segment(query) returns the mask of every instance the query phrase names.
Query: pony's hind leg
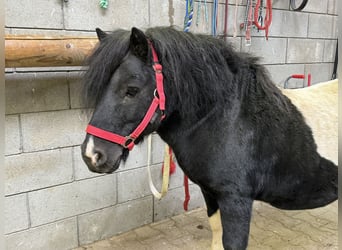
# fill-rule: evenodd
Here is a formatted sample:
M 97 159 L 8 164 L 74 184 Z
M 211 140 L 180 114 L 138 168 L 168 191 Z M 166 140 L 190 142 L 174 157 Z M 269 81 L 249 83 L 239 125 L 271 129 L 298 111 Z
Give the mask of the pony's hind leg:
M 322 157 L 321 156 L 319 164 L 319 169 L 313 177 L 309 173 L 310 179 L 304 179 L 301 186 L 297 187 L 296 189 L 289 193 L 287 197 L 283 199 L 279 199 L 272 202 L 270 204 L 278 208 L 290 210 L 305 209 L 311 209 L 324 206 L 338 199 L 338 167 L 332 162 Z
M 209 217 L 209 222 L 212 232 L 212 239 L 211 250 L 223 250 L 222 237 L 223 233 L 221 219 L 220 210 L 217 210 L 216 212 Z
M 218 208 L 218 204 L 215 198 L 210 194 L 206 191 L 202 189 L 202 193 L 204 197 L 207 207 L 207 212 L 209 219 L 209 223 L 212 233 L 212 239 L 211 250 L 223 250 L 222 237 L 222 226 L 220 212 Z
M 247 249 L 251 216 L 252 212 L 252 208 L 253 200 L 250 198 L 235 196 L 230 194 L 223 196 L 222 200 L 219 200 L 219 205 L 223 230 L 223 245 L 225 250 L 243 250 Z

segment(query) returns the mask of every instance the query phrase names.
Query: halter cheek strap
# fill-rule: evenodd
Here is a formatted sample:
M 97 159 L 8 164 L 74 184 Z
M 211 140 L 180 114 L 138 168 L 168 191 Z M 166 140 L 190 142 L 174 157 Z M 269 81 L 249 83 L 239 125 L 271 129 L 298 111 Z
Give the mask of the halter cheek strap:
M 89 124 L 86 129 L 86 133 L 93 135 L 102 139 L 116 143 L 129 150 L 133 149 L 135 140 L 140 136 L 152 119 L 158 107 L 162 114 L 161 120 L 165 118 L 165 95 L 163 85 L 163 81 L 162 66 L 159 62 L 157 54 L 151 42 L 148 39 L 148 43 L 150 47 L 152 52 L 153 62 L 153 68 L 155 72 L 156 85 L 156 89 L 154 93 L 154 97 L 150 106 L 145 115 L 143 119 L 133 132 L 129 136 L 124 136 L 107 131 Z

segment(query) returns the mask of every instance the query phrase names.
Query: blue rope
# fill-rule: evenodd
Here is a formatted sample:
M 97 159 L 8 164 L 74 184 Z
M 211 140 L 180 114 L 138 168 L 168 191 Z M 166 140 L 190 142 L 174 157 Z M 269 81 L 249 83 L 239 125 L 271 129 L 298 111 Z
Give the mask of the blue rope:
M 218 0 L 214 0 L 213 6 L 212 17 L 212 36 L 216 36 L 217 32 L 217 22 L 218 6 Z
M 189 32 L 190 27 L 192 23 L 193 16 L 194 10 L 193 12 L 194 8 L 193 5 L 193 0 L 186 0 L 186 12 L 184 20 L 184 30 L 185 32 Z

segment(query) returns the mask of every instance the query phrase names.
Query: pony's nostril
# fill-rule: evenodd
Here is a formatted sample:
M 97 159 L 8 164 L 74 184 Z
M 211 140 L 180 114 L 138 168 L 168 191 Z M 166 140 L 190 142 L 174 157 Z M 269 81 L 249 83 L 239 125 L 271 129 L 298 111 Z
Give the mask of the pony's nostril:
M 104 153 L 103 153 L 99 151 L 95 151 L 93 156 L 92 158 L 92 162 L 94 166 L 99 167 L 101 166 L 106 162 L 107 158 Z

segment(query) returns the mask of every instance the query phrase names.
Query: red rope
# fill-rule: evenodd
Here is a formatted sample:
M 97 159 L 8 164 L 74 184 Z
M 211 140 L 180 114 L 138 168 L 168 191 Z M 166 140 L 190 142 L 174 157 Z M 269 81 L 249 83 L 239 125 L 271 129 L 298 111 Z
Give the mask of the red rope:
M 260 25 L 258 21 L 258 12 L 260 5 L 260 1 L 262 0 L 257 0 L 255 8 L 254 17 L 254 25 L 260 30 L 265 30 L 265 35 L 267 40 L 268 40 L 268 36 L 269 28 L 271 24 L 272 20 L 272 0 L 267 0 L 266 8 L 265 25 L 263 26 Z
M 184 183 L 185 195 L 185 199 L 183 205 L 184 210 L 187 211 L 188 211 L 188 205 L 190 200 L 189 185 L 188 177 L 184 174 Z
M 171 147 L 169 147 L 169 152 L 168 152 L 170 156 L 170 166 L 169 173 L 171 176 L 174 172 L 175 174 L 176 168 L 176 167 L 175 163 L 173 159 L 173 155 Z M 166 163 L 163 163 L 162 168 L 162 174 L 164 170 L 164 164 Z

